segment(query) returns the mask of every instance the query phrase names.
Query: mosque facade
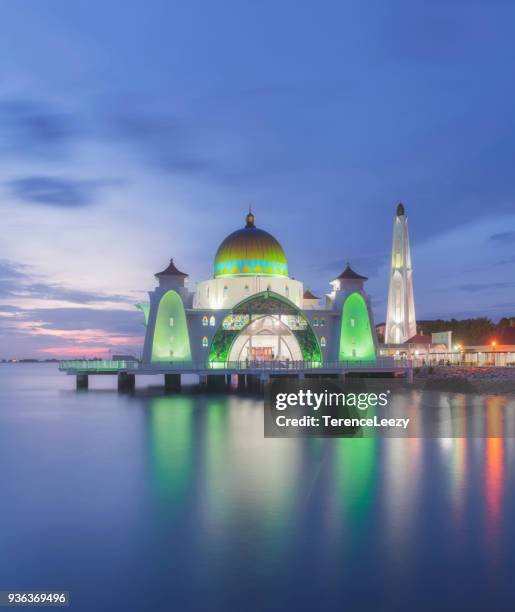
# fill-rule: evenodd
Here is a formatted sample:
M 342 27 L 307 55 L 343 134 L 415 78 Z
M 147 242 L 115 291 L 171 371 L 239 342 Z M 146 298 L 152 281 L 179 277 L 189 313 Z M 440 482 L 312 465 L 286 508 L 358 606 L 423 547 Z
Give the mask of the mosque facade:
M 149 302 L 137 305 L 144 312 L 146 330 L 142 360 L 144 364 L 170 364 L 185 362 L 215 368 L 240 367 L 257 362 L 273 361 L 287 366 L 293 362 L 305 362 L 315 366 L 338 362 L 375 362 L 378 348 L 370 301 L 364 287 L 367 278 L 358 274 L 348 264 L 343 272 L 329 283 L 330 289 L 324 298 L 317 297 L 300 281 L 289 276 L 288 261 L 281 245 L 271 234 L 257 227 L 254 215 L 249 211 L 244 227 L 233 232 L 222 241 L 215 255 L 212 278 L 198 283 L 192 292 L 187 285 L 188 275 L 180 270 L 172 259 L 166 268 L 155 275 L 157 286 L 149 294 Z

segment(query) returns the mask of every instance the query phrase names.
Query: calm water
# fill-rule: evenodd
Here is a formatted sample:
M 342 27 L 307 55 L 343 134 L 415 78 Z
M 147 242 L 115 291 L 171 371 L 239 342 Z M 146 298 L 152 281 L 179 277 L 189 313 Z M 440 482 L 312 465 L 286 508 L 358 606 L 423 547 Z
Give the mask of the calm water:
M 74 379 L 59 373 L 53 365 L 2 365 L 0 371 L 0 589 L 59 589 L 71 591 L 72 609 L 88 611 L 107 610 L 350 610 L 515 610 L 515 439 L 298 439 L 263 439 L 261 401 L 232 395 L 199 395 L 163 396 L 142 387 L 132 396 L 117 394 L 112 378 L 95 379 L 89 392 L 75 393 Z M 492 419 L 500 418 L 507 398 L 492 396 L 483 398 Z M 460 396 L 464 408 L 479 398 Z

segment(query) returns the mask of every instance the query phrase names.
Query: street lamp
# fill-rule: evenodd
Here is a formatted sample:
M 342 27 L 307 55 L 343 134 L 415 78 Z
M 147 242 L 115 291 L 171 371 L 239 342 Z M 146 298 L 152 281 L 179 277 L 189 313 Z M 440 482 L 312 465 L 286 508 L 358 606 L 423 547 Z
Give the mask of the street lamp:
M 495 352 L 496 342 L 495 340 L 491 342 L 492 350 L 494 354 Z M 492 359 L 492 365 L 496 366 L 496 359 L 495 354 Z

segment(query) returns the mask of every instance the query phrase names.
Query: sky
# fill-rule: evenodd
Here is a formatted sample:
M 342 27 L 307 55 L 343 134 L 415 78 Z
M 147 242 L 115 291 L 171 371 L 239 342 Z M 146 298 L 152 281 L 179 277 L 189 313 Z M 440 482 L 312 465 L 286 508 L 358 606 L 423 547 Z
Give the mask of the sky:
M 389 255 L 396 204 L 404 201 L 409 220 L 418 319 L 515 316 L 515 36 L 515 4 L 507 0 L 444 0 L 282 1 L 255 0 L 186 2 L 158 1 L 2 0 L 0 13 L 0 358 L 88 356 L 140 351 L 144 332 L 141 313 L 133 307 L 155 286 L 154 273 L 164 268 L 171 257 L 189 276 L 189 286 L 211 277 L 215 251 L 225 235 L 242 226 L 250 203 L 258 226 L 278 237 L 288 257 L 290 274 L 320 296 L 329 291 L 329 283 L 349 261 L 356 271 L 367 276 L 376 322 L 385 320 Z

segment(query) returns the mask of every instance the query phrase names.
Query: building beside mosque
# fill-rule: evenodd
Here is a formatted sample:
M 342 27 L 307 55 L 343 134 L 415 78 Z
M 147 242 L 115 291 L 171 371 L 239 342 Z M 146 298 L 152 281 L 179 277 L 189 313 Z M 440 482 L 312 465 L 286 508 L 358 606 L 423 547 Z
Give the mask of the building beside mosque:
M 149 294 L 149 302 L 137 305 L 144 312 L 146 331 L 142 360 L 144 364 L 187 362 L 214 368 L 237 362 L 241 368 L 250 363 L 266 361 L 285 362 L 308 362 L 315 366 L 335 362 L 376 362 L 377 338 L 369 299 L 364 289 L 367 278 L 358 274 L 348 264 L 343 272 L 329 283 L 331 290 L 321 299 L 304 286 L 303 282 L 289 276 L 288 261 L 281 245 L 271 234 L 256 226 L 254 215 L 249 211 L 244 227 L 233 232 L 222 241 L 215 255 L 212 278 L 198 283 L 194 291 L 187 287 L 188 274 L 180 270 L 172 259 L 164 270 L 155 274 L 158 284 Z

